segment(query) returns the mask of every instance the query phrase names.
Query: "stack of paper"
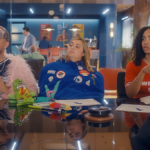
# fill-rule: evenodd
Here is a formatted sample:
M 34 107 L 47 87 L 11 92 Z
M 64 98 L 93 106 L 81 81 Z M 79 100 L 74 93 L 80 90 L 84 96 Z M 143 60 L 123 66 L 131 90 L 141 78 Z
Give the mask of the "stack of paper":
M 140 101 L 146 104 L 150 104 L 150 96 L 148 96 L 140 98 Z

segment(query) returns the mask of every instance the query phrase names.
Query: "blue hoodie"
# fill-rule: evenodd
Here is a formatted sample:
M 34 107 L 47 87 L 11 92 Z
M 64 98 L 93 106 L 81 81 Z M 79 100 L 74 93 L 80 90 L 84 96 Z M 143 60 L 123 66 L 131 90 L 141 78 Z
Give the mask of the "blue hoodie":
M 61 100 L 70 99 L 82 99 L 93 98 L 97 100 L 103 98 L 104 94 L 104 80 L 102 75 L 94 69 L 95 70 L 94 74 L 93 72 L 88 72 L 84 66 L 84 63 L 80 61 L 78 64 L 77 63 L 72 61 L 66 62 L 63 58 L 62 62 L 59 60 L 55 62 L 48 64 L 42 68 L 40 75 L 39 84 L 40 91 L 39 96 L 40 97 L 44 97 L 48 96 L 46 94 L 45 85 L 47 85 L 48 89 L 54 93 L 54 99 L 63 99 Z

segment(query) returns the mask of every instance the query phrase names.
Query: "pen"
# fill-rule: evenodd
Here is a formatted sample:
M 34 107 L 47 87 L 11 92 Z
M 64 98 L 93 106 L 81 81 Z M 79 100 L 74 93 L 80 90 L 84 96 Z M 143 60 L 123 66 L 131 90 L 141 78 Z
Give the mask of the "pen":
M 48 107 L 44 107 L 46 108 L 39 106 L 28 105 L 29 108 L 37 109 L 43 111 L 41 110 L 52 111 L 62 111 L 60 110 L 56 110 L 52 108 Z

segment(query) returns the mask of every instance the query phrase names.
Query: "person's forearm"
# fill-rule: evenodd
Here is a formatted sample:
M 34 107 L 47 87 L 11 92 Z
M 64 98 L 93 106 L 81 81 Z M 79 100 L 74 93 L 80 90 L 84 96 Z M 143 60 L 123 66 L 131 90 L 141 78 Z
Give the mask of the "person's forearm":
M 136 94 L 137 95 L 140 89 L 141 84 L 145 75 L 142 71 L 138 74 L 138 75 L 131 83 L 127 88 L 126 86 L 126 93 L 129 98 L 133 98 Z
M 26 48 L 26 52 L 32 52 L 30 50 L 30 46 L 29 48 Z
M 0 92 L 4 94 L 8 94 L 9 92 L 9 88 L 4 84 L 5 85 L 1 85 L 0 90 Z

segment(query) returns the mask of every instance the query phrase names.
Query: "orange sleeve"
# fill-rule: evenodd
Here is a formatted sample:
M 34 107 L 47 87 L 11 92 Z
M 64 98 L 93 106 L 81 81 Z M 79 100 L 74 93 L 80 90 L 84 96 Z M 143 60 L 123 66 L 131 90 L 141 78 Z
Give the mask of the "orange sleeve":
M 124 112 L 125 117 L 124 115 L 125 119 L 125 123 L 127 127 L 131 128 L 136 124 L 134 120 L 131 115 L 127 112 Z M 141 118 L 143 123 L 144 123 L 147 118 L 148 114 L 146 113 L 140 113 Z
M 129 86 L 131 82 L 135 79 L 136 75 L 134 70 L 135 64 L 134 66 L 133 61 L 131 61 L 127 64 L 126 68 L 125 77 L 125 87 Z
M 127 127 L 131 128 L 136 124 L 132 117 L 128 112 L 124 112 L 125 117 L 124 115 L 125 121 L 125 123 Z

